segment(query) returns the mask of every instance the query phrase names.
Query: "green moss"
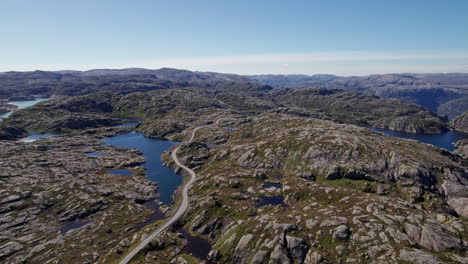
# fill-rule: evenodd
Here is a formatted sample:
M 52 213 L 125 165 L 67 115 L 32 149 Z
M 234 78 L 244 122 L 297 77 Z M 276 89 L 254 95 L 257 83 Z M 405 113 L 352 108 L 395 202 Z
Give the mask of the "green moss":
M 336 246 L 340 245 L 340 242 L 334 241 L 333 240 L 332 235 L 328 234 L 326 234 L 319 243 L 319 245 L 324 249 L 329 250 L 333 250 L 337 247 Z

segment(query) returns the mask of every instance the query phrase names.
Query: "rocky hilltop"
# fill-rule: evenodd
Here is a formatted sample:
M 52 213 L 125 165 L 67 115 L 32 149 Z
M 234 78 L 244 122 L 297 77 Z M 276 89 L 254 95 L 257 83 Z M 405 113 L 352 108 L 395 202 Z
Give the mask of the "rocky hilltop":
M 44 93 L 58 98 L 17 111 L 0 123 L 0 263 L 116 263 L 165 222 L 154 210 L 158 186 L 146 177 L 146 171 L 141 166 L 146 160 L 135 150 L 104 145 L 99 139 L 135 130 L 149 137 L 186 142 L 196 127 L 211 125 L 198 129 L 193 142 L 181 144 L 178 154 L 179 160 L 198 175 L 190 191 L 189 209 L 178 223 L 155 238 L 134 258 L 133 263 L 467 263 L 468 171 L 466 140 L 457 142 L 455 153 L 415 141 L 386 136 L 365 127 L 373 127 L 423 133 L 437 133 L 449 129 L 446 120 L 420 106 L 395 99 L 385 99 L 352 91 L 311 87 L 299 88 L 276 88 L 223 75 L 165 69 L 158 73 L 129 69 L 120 71 L 6 73 L 12 84 L 24 82 L 23 76 L 35 76 L 24 89 L 15 86 L 3 93 L 7 97 L 31 93 Z M 60 136 L 28 143 L 17 141 L 31 130 L 42 132 L 60 132 Z M 124 118 L 142 119 L 135 128 L 113 127 L 124 122 Z M 167 151 L 161 156 L 167 166 L 182 174 Z M 173 205 L 161 207 L 167 216 L 173 214 L 180 201 L 176 200 Z M 122 176 L 111 172 L 116 169 L 124 169 L 132 175 Z
M 183 86 L 168 82 L 166 86 L 142 90 L 132 82 L 124 84 L 112 92 L 106 88 L 95 90 L 88 88 L 90 94 L 79 96 L 84 90 L 80 90 L 70 97 L 62 97 L 52 101 L 44 102 L 27 109 L 17 111 L 8 119 L 3 122 L 2 126 L 14 126 L 29 130 L 52 131 L 60 131 L 93 127 L 107 126 L 118 123 L 117 117 L 126 117 L 152 120 L 162 118 L 168 114 L 191 116 L 192 112 L 204 109 L 227 109 L 252 113 L 258 113 L 273 110 L 302 116 L 306 116 L 369 127 L 374 127 L 399 131 L 418 133 L 441 133 L 448 130 L 448 123 L 442 118 L 419 106 L 394 99 L 382 99 L 374 96 L 334 89 L 313 88 L 293 89 L 275 89 L 271 87 L 254 83 L 224 82 L 205 84 L 194 84 Z
M 468 133 L 468 111 L 465 111 L 464 113 L 458 116 L 451 121 L 451 124 L 454 129 Z
M 376 127 L 389 130 L 402 131 L 416 133 L 439 133 L 447 131 L 447 127 L 443 119 L 419 106 L 394 99 L 381 99 L 375 96 L 368 95 L 355 92 L 346 92 L 342 90 L 332 89 L 303 88 L 291 90 L 278 90 L 274 97 L 278 101 L 284 104 L 309 109 L 313 109 L 323 111 L 330 115 L 334 121 L 359 125 Z
M 340 89 L 372 94 L 384 98 L 396 98 L 409 102 L 418 104 L 432 111 L 442 115 L 447 115 L 450 119 L 460 114 L 468 108 L 468 74 L 448 73 L 450 74 L 378 74 L 366 76 L 361 76 L 343 77 L 331 75 L 253 75 L 247 77 L 254 81 L 277 87 L 283 87 L 298 88 L 312 86 L 320 86 L 328 88 Z
M 199 175 L 191 193 L 191 208 L 181 222 L 184 228 L 210 241 L 213 247 L 206 259 L 214 263 L 379 263 L 466 263 L 466 223 L 463 219 L 468 216 L 467 200 L 468 168 L 461 157 L 431 146 L 414 141 L 392 138 L 367 129 L 351 125 L 340 125 L 333 122 L 275 113 L 267 113 L 252 117 L 244 117 L 223 112 L 203 114 L 197 122 L 222 119 L 220 126 L 201 129 L 193 143 L 185 144 L 179 151 L 180 159 Z M 149 259 L 155 259 L 159 262 L 174 262 L 195 261 L 192 256 L 178 255 L 177 231 L 172 230 L 156 241 L 158 248 L 149 249 L 136 260 L 148 263 Z M 191 129 L 187 123 L 188 128 L 167 137 L 183 138 L 190 135 Z M 169 166 L 175 165 L 167 154 L 164 158 Z M 215 142 L 208 146 L 202 142 Z
M 128 132 L 127 128 L 110 128 L 112 129 L 89 130 L 79 134 L 59 136 L 30 143 L 15 141 L 0 141 L 1 154 L 0 165 L 0 231 L 0 263 L 43 263 L 47 262 L 68 263 L 90 263 L 102 258 L 126 236 L 130 242 L 137 226 L 146 221 L 153 211 L 144 206 L 144 202 L 157 197 L 157 186 L 152 182 L 147 180 L 144 169 L 137 166 L 145 162 L 144 158 L 135 150 L 112 147 L 97 141 L 103 137 Z M 122 176 L 111 174 L 108 170 L 127 168 L 133 172 L 133 176 Z M 100 153 L 92 156 L 88 153 Z

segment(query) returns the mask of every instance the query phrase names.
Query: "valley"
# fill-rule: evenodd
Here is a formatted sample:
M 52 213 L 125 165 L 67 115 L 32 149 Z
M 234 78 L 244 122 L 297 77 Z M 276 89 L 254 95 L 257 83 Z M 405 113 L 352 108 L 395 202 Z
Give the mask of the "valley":
M 466 263 L 468 200 L 468 170 L 463 116 L 450 121 L 418 105 L 356 92 L 318 87 L 278 88 L 249 81 L 242 76 L 167 69 L 156 70 L 127 69 L 61 73 L 55 72 L 7 73 L 0 75 L 10 88 L 4 91 L 4 100 L 22 96 L 50 97 L 54 98 L 14 112 L 0 122 L 1 169 L 0 220 L 0 260 L 6 263 L 28 262 L 87 263 L 456 263 Z

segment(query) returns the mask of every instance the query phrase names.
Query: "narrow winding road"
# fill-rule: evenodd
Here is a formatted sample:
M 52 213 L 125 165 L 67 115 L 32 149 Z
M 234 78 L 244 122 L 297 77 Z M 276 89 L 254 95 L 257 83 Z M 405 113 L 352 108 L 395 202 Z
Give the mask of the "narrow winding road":
M 180 145 L 174 149 L 171 155 L 172 159 L 175 161 L 176 165 L 180 167 L 189 173 L 191 177 L 189 181 L 185 185 L 182 191 L 182 201 L 176 213 L 164 224 L 140 243 L 137 247 L 130 252 L 124 259 L 120 261 L 120 264 L 126 264 L 145 247 L 157 236 L 173 224 L 178 221 L 180 217 L 184 214 L 188 207 L 189 202 L 188 199 L 188 191 L 189 189 L 196 179 L 196 173 L 192 170 L 182 164 L 177 157 L 177 153 L 180 147 Z M 200 129 L 218 124 L 220 120 L 217 120 L 214 124 L 197 127 L 192 131 L 191 137 L 188 142 L 192 142 L 195 136 L 195 133 Z

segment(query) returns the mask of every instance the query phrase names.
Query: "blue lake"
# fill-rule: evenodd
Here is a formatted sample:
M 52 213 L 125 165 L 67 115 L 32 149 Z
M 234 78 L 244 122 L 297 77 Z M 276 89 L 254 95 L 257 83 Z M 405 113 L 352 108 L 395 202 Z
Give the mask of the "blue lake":
M 464 139 L 468 139 L 468 134 L 463 132 L 457 131 L 452 130 L 442 134 L 422 134 L 408 133 L 398 132 L 380 129 L 376 128 L 372 128 L 373 130 L 387 135 L 396 137 L 401 138 L 417 140 L 421 142 L 429 144 L 452 151 L 455 149 L 453 143 L 460 140 Z
M 161 157 L 163 152 L 178 144 L 178 142 L 175 142 L 148 138 L 137 132 L 134 131 L 129 133 L 108 138 L 101 139 L 103 142 L 107 144 L 120 147 L 133 148 L 137 149 L 142 152 L 146 160 L 146 161 L 142 166 L 146 168 L 148 177 L 149 179 L 158 183 L 160 196 L 159 200 L 165 204 L 170 204 L 173 200 L 173 195 L 183 180 L 182 176 L 177 174 L 171 169 L 164 166 Z
M 49 100 L 52 98 L 38 98 L 34 100 L 24 101 L 13 101 L 8 103 L 14 105 L 18 106 L 18 109 L 21 109 L 32 106 L 38 103 Z M 0 115 L 0 118 L 5 118 L 11 115 L 14 112 L 10 112 Z

